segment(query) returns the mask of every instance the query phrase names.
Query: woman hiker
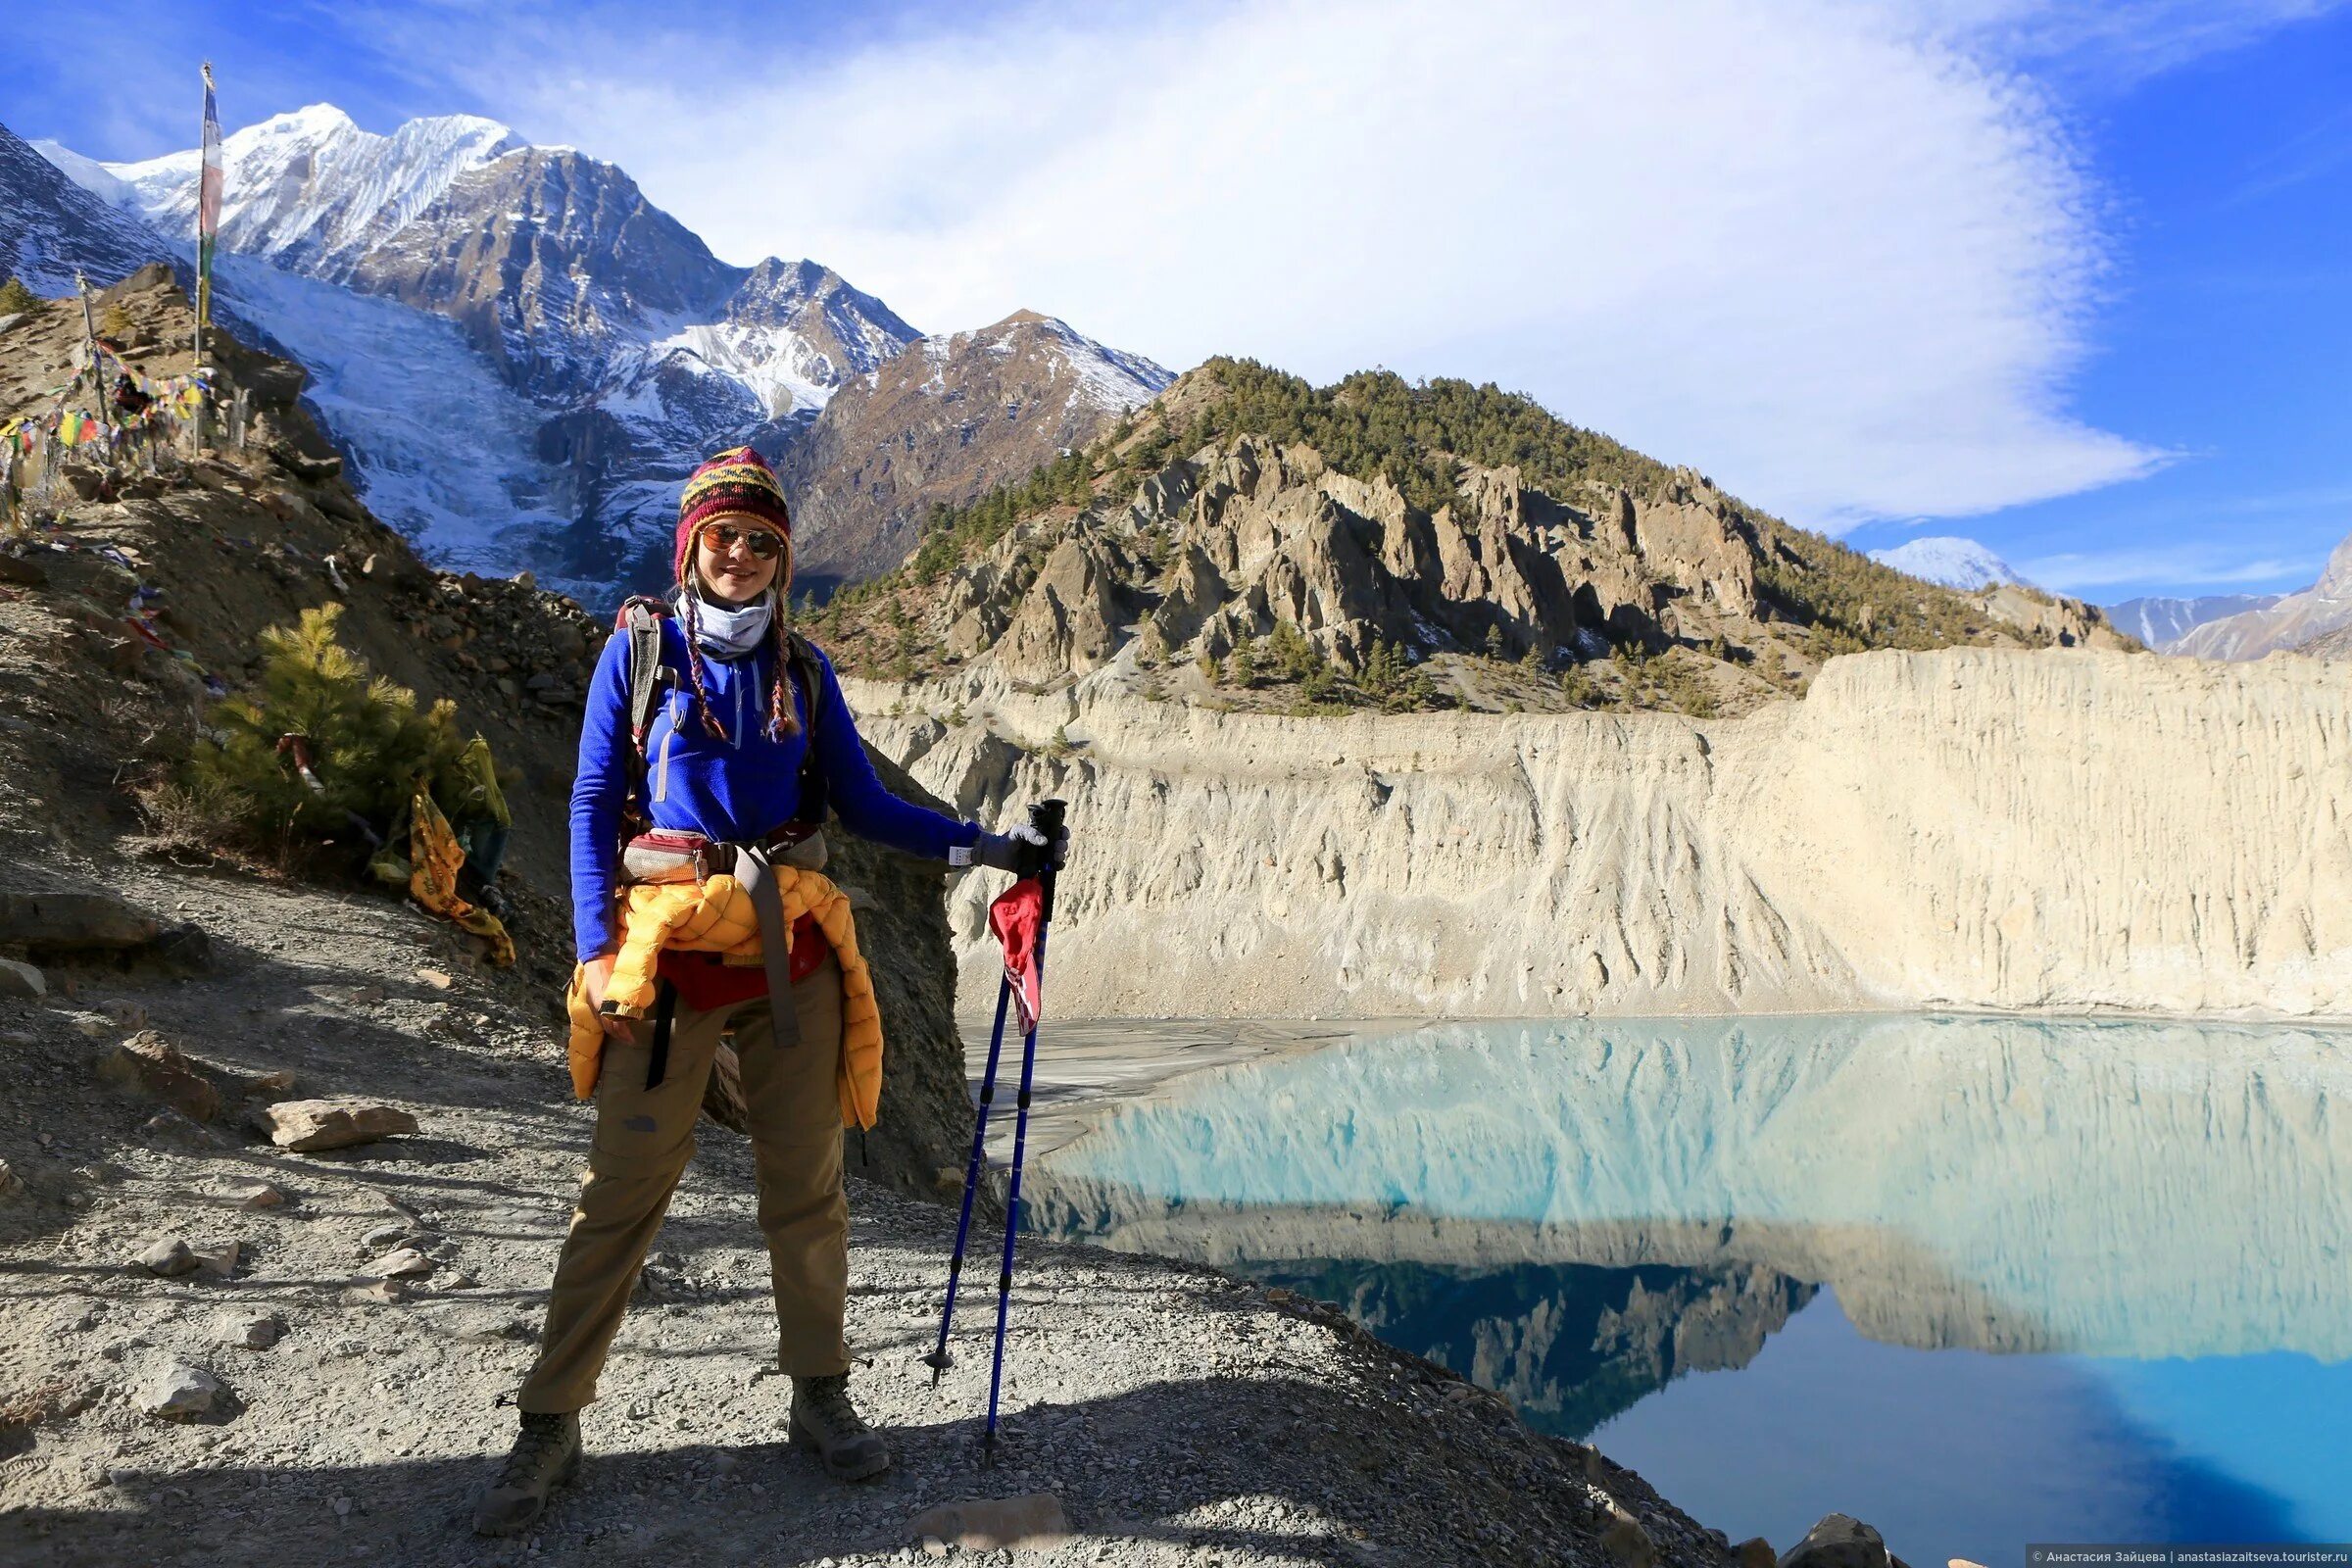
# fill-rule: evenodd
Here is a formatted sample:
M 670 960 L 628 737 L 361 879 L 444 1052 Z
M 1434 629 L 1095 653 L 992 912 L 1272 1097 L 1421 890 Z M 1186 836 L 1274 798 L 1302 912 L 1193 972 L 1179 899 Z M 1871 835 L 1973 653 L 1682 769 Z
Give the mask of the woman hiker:
M 759 926 L 780 919 L 779 883 L 802 902 L 789 845 L 830 807 L 853 832 L 915 856 L 1035 875 L 1050 851 L 1033 828 L 996 835 L 893 797 L 873 773 L 829 662 L 784 625 L 792 561 L 788 508 L 769 466 L 748 446 L 718 454 L 691 475 L 681 498 L 674 558 L 677 587 L 666 613 L 615 633 L 603 651 L 587 702 L 569 818 L 576 941 L 575 1039 L 590 1042 L 574 1084 L 594 1088 L 598 1116 L 580 1195 L 556 1271 L 537 1360 L 515 1398 L 522 1428 L 501 1474 L 479 1498 L 474 1528 L 489 1536 L 527 1529 L 580 1462 L 579 1409 L 589 1403 L 643 1260 L 694 1145 L 691 1133 L 722 1035 L 732 1032 L 756 1157 L 759 1222 L 768 1246 L 779 1329 L 779 1369 L 792 1377 L 789 1429 L 839 1479 L 870 1478 L 889 1466 L 887 1448 L 858 1416 L 847 1391 L 847 1215 L 842 1163 L 844 1112 L 870 1104 L 878 1083 L 879 1035 L 853 932 L 837 951 L 806 908 L 790 925 L 790 1013 L 779 1028 L 770 998 L 787 965 L 762 937 L 759 962 L 663 948 L 654 1018 L 632 1022 L 611 1000 L 627 931 L 615 904 L 650 893 L 694 899 L 703 888 L 768 886 Z M 845 1055 L 845 962 L 855 973 L 854 1050 Z M 659 630 L 660 671 L 632 671 L 632 644 L 650 649 Z M 846 901 L 818 877 L 809 879 L 838 904 L 826 915 L 846 922 Z M 630 716 L 653 709 L 638 737 Z M 625 818 L 642 830 L 623 844 Z

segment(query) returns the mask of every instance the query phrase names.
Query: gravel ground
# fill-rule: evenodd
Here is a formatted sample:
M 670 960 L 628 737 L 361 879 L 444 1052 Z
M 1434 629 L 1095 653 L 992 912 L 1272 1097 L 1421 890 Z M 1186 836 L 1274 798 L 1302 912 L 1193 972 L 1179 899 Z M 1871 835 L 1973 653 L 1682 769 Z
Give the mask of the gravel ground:
M 978 1462 L 994 1270 L 977 1266 L 958 1314 L 960 1360 L 936 1392 L 925 1367 L 956 1212 L 853 1179 L 851 1340 L 865 1358 L 854 1391 L 897 1455 L 885 1479 L 845 1488 L 786 1445 L 747 1144 L 708 1124 L 585 1429 L 589 1461 L 534 1536 L 498 1544 L 471 1537 L 466 1517 L 513 1434 L 514 1413 L 495 1404 L 524 1371 L 588 1134 L 589 1111 L 568 1101 L 548 999 L 513 977 L 473 969 L 456 934 L 397 904 L 221 876 L 110 867 L 122 891 L 146 906 L 201 920 L 218 955 L 212 973 L 185 981 L 52 972 L 76 993 L 20 1006 L 0 1031 L 0 1153 L 25 1185 L 0 1204 L 0 1554 L 8 1564 L 653 1561 L 842 1564 L 925 1559 L 911 1523 L 927 1506 L 965 1498 L 1054 1493 L 1072 1534 L 1020 1554 L 1029 1563 L 1194 1564 L 1722 1563 L 1726 1545 L 1588 1448 L 1530 1433 L 1500 1399 L 1365 1337 L 1335 1310 L 1174 1262 L 1025 1241 L 1013 1302 L 999 1463 Z M 228 1085 L 290 1070 L 296 1095 L 368 1095 L 415 1113 L 418 1134 L 314 1156 L 275 1151 L 230 1112 L 203 1127 L 98 1084 L 94 1063 L 140 1025 L 155 1029 Z M 157 1278 L 128 1260 L 167 1236 L 243 1250 L 232 1277 Z M 215 1413 L 180 1423 L 145 1413 L 147 1390 L 181 1363 L 212 1373 L 227 1390 Z M 434 1265 L 405 1299 L 369 1299 L 369 1262 L 406 1246 Z M 266 1313 L 285 1326 L 268 1349 L 223 1343 Z M 282 1207 L 240 1207 L 242 1183 L 282 1189 Z

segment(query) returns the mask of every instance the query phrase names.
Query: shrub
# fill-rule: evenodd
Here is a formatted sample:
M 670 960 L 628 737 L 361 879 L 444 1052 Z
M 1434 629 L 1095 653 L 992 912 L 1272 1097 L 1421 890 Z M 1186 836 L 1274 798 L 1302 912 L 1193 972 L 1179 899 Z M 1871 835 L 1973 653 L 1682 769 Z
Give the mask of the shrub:
M 371 671 L 336 640 L 340 605 L 303 611 L 298 627 L 270 627 L 259 636 L 265 657 L 258 691 L 219 703 L 209 714 L 209 735 L 194 747 L 171 805 L 240 828 L 248 845 L 287 858 L 296 840 L 320 840 L 348 835 L 353 815 L 385 834 L 421 781 L 441 800 L 453 800 L 464 787 L 454 705 L 443 699 L 420 712 L 415 694 Z M 288 737 L 299 738 L 308 754 L 313 784 L 298 768 Z
M 13 315 L 32 310 L 44 303 L 22 280 L 12 275 L 0 282 L 0 315 Z

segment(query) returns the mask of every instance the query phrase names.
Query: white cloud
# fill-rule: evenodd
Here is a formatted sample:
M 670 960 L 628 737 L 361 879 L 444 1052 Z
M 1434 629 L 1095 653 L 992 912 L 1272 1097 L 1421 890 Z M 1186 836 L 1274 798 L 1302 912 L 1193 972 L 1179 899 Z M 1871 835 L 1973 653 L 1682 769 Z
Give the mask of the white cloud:
M 2056 591 L 2079 595 L 2121 586 L 2146 592 L 2154 585 L 2192 585 L 2181 592 L 2213 592 L 2250 585 L 2263 588 L 2307 587 L 2318 575 L 2319 558 L 2247 560 L 2224 547 L 2191 543 L 2177 547 L 2057 554 L 2026 561 L 2018 568 L 2028 579 Z
M 1840 528 L 1872 517 L 1966 514 L 2147 473 L 2163 455 L 2068 416 L 2064 393 L 2103 264 L 2095 192 L 2035 90 L 1923 29 L 1919 14 L 1826 0 L 1599 0 L 1576 7 L 1495 0 L 1432 9 L 1396 0 L 1287 0 L 1284 4 L 1087 21 L 1034 9 L 806 64 L 746 58 L 725 74 L 662 70 L 652 42 L 626 76 L 586 56 L 506 80 L 524 131 L 613 159 L 726 257 L 816 256 L 927 328 L 969 327 L 1027 304 L 1181 368 L 1216 352 L 1245 353 L 1323 380 L 1366 365 L 1497 381 L 1800 519 Z

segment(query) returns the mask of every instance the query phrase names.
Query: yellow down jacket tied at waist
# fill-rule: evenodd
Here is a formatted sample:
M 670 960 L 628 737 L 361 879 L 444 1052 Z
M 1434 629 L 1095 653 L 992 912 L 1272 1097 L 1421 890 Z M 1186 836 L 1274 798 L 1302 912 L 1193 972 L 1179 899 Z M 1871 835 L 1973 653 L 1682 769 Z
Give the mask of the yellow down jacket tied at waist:
M 656 970 L 662 949 L 717 953 L 730 964 L 760 965 L 762 947 L 754 900 L 733 875 L 717 874 L 703 880 L 632 885 L 623 892 L 621 906 L 623 936 L 605 1000 L 612 1012 L 639 1020 L 653 1012 L 658 985 Z M 867 964 L 858 951 L 849 898 L 825 876 L 814 871 L 780 864 L 771 867 L 787 927 L 804 912 L 810 913 L 834 950 L 842 977 L 843 1041 L 839 1088 L 844 1125 L 870 1129 L 877 1117 L 883 1045 L 879 1013 Z M 597 1083 L 604 1034 L 584 993 L 581 968 L 575 967 L 567 992 L 569 1064 L 576 1098 L 589 1099 Z

